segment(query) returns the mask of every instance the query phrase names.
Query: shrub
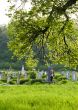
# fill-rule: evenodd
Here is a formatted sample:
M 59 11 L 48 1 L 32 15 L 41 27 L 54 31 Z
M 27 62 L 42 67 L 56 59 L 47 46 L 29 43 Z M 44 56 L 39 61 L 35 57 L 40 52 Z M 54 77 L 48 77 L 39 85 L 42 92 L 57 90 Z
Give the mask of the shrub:
M 25 84 L 23 83 L 29 82 L 29 79 L 21 79 L 20 82 L 20 84 Z
M 30 81 L 33 83 L 38 82 L 42 82 L 42 79 L 34 79 Z
M 32 71 L 28 74 L 30 74 L 30 79 L 36 79 L 36 72 L 34 71 Z
M 0 80 L 4 83 L 6 83 L 8 81 L 5 79 Z
M 44 80 L 47 76 L 45 73 L 43 73 L 42 77 Z
M 11 80 L 11 82 L 10 80 L 8 84 L 13 84 L 11 85 L 16 84 L 16 81 Z

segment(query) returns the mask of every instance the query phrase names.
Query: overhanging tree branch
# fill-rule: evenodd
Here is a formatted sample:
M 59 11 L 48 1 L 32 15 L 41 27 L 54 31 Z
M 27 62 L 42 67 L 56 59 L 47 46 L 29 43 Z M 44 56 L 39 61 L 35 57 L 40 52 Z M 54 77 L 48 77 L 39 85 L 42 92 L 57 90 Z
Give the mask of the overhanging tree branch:
M 71 6 L 75 4 L 76 4 L 77 0 L 68 0 L 68 2 L 62 7 L 63 11 L 65 11 Z

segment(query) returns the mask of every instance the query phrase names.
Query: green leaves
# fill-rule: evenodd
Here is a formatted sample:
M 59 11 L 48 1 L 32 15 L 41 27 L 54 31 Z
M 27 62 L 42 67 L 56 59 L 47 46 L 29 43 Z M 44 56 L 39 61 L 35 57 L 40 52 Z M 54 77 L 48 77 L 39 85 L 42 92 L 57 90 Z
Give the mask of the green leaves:
M 13 54 L 19 57 L 19 58 L 28 57 L 28 55 L 30 56 L 31 54 L 31 51 L 33 51 L 32 55 L 33 57 L 29 58 L 28 65 L 31 59 L 31 62 L 33 62 L 33 58 L 34 57 L 38 60 L 43 59 L 44 61 L 44 63 L 49 62 L 64 64 L 67 66 L 69 66 L 73 67 L 77 65 L 78 49 L 77 50 L 78 42 L 78 33 L 74 23 L 72 22 L 74 21 L 69 20 L 69 16 L 67 12 L 67 9 L 74 3 L 72 3 L 69 5 L 68 6 L 68 2 L 71 2 L 70 0 L 67 2 L 68 1 L 62 0 L 32 0 L 32 6 L 31 10 L 27 11 L 23 9 L 19 9 L 15 11 L 14 15 L 8 27 L 9 41 L 9 48 L 15 53 Z M 14 6 L 10 7 L 13 11 Z M 37 51 L 38 48 L 39 49 L 39 54 Z M 37 47 L 37 49 L 36 50 L 33 49 Z M 40 52 L 40 57 L 39 55 Z M 58 10 L 59 9 L 61 10 Z M 37 56 L 35 57 L 34 56 Z

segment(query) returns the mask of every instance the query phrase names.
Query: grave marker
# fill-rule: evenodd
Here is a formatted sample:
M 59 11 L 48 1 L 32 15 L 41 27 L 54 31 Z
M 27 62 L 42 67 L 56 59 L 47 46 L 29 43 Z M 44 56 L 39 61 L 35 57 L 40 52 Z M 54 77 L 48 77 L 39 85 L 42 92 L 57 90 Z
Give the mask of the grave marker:
M 0 71 L 0 81 L 2 78 L 2 73 Z
M 10 76 L 11 75 L 7 74 L 7 83 L 11 82 L 10 81 Z
M 72 80 L 75 81 L 77 80 L 76 73 L 75 71 L 72 71 Z
M 68 70 L 66 73 L 66 79 L 69 79 L 70 75 L 70 72 Z

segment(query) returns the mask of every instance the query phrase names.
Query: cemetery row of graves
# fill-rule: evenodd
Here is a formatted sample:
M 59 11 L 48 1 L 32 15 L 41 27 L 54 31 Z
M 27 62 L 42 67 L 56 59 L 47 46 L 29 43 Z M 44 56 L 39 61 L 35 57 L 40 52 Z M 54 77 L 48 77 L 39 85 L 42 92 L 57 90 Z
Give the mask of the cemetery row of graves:
M 25 70 L 23 67 L 21 71 L 10 71 L 12 70 L 5 71 L 0 71 L 0 84 L 29 84 L 29 82 L 33 83 L 37 82 L 44 83 L 48 83 L 49 81 L 48 71 L 43 71 L 45 70 L 39 71 L 34 70 L 32 71 L 25 71 Z M 68 71 L 58 71 L 60 72 L 54 71 L 54 73 L 53 82 L 57 82 L 57 80 L 66 80 L 77 81 L 78 80 L 78 76 L 76 71 L 72 71 L 66 70 Z

